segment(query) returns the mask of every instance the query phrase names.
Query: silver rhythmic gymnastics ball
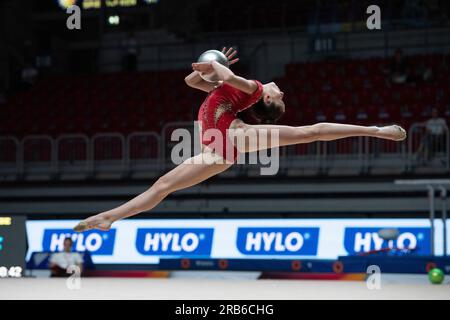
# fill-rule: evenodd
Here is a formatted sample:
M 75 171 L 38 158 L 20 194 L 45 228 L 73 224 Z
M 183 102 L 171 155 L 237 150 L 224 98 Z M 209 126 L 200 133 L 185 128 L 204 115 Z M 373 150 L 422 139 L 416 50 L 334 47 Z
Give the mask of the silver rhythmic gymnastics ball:
M 204 62 L 208 62 L 215 61 L 219 63 L 228 68 L 229 66 L 229 62 L 227 57 L 221 52 L 217 50 L 208 50 L 203 53 L 199 56 L 198 61 L 199 63 Z M 219 79 L 216 73 L 212 72 L 213 73 L 206 74 L 200 73 L 200 76 L 206 81 L 211 82 L 215 82 L 219 81 Z

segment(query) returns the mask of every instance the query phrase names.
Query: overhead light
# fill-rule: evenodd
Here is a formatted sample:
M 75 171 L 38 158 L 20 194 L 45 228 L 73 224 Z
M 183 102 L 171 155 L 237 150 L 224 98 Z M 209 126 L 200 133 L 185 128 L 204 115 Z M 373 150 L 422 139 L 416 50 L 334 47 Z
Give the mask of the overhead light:
M 119 25 L 120 23 L 120 17 L 117 15 L 113 15 L 115 16 L 109 16 L 108 19 L 108 24 L 113 25 Z
M 77 5 L 77 0 L 58 0 L 56 1 L 59 6 L 63 9 L 66 9 L 73 5 Z

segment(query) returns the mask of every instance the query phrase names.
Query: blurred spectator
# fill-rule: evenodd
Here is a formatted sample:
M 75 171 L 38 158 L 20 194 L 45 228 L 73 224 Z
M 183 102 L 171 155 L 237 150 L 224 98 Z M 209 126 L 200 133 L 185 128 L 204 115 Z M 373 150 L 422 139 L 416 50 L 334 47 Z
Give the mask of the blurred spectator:
M 426 124 L 427 132 L 434 136 L 442 136 L 445 132 L 445 128 L 446 130 L 447 126 L 445 119 L 441 117 L 439 117 L 438 110 L 435 108 L 433 108 L 431 114 L 432 118 L 426 121 Z
M 445 143 L 446 136 L 446 132 L 448 128 L 445 119 L 439 116 L 437 108 L 433 108 L 431 114 L 432 117 L 424 123 L 426 130 L 424 138 L 421 146 L 419 151 L 419 155 L 422 156 L 424 161 L 428 161 L 432 159 L 435 153 L 441 151 Z
M 30 89 L 35 83 L 37 81 L 38 75 L 38 70 L 31 63 L 27 63 L 23 69 L 22 70 L 21 76 L 22 84 L 22 88 L 26 90 Z
M 406 61 L 403 55 L 402 49 L 397 49 L 393 58 L 391 61 L 390 66 L 390 77 L 392 82 L 397 84 L 401 84 L 406 82 L 408 77 L 408 66 Z
M 129 32 L 128 37 L 122 41 L 122 47 L 124 52 L 123 61 L 124 70 L 126 71 L 133 72 L 137 70 L 137 57 L 139 53 L 139 45 L 137 40 L 135 37 L 133 32 Z
M 53 277 L 67 277 L 71 275 L 66 270 L 71 266 L 77 266 L 80 270 L 80 274 L 82 271 L 83 263 L 83 259 L 80 253 L 76 252 L 72 252 L 72 248 L 73 242 L 71 238 L 67 237 L 64 241 L 64 247 L 63 252 L 58 252 L 52 254 L 49 261 L 50 265 L 51 275 Z

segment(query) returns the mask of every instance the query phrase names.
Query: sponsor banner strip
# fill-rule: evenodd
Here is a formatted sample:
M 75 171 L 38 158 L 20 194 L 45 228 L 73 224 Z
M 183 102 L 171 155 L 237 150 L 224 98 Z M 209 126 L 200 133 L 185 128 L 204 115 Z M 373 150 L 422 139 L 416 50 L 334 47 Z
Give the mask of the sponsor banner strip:
M 93 230 L 83 233 L 74 233 L 71 228 L 79 221 L 73 220 L 35 220 L 27 221 L 27 230 L 28 246 L 27 261 L 33 252 L 50 251 L 61 251 L 65 237 L 72 237 L 75 251 L 90 251 L 94 263 L 103 264 L 157 264 L 161 258 L 267 259 L 335 259 L 339 256 L 353 255 L 392 248 L 397 248 L 400 253 L 405 250 L 413 249 L 415 255 L 430 255 L 430 221 L 426 219 L 242 219 L 204 219 L 162 220 L 140 219 L 117 221 L 109 232 Z M 435 254 L 442 255 L 443 239 L 443 227 L 441 219 L 435 221 Z M 379 237 L 378 231 L 385 228 L 396 228 L 399 232 L 397 239 L 388 241 Z

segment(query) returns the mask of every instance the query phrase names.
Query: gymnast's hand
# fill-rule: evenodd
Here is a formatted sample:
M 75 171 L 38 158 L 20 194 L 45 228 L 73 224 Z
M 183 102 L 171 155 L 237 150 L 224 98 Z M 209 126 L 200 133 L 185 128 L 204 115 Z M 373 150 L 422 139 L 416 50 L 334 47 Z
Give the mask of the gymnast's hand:
M 214 69 L 212 65 L 212 62 L 202 62 L 198 63 L 192 63 L 192 69 L 199 72 L 204 74 L 208 74 L 214 72 Z
M 237 50 L 232 47 L 228 48 L 228 51 L 226 47 L 223 47 L 222 52 L 227 58 L 229 63 L 229 66 L 238 62 L 239 60 L 239 58 L 238 57 L 234 58 L 237 54 Z
M 192 66 L 193 70 L 197 71 L 204 74 L 208 74 L 214 72 L 214 68 L 212 62 L 200 62 L 196 63 L 192 63 Z M 233 65 L 239 61 L 239 58 L 235 57 L 237 54 L 237 50 L 231 47 L 227 49 L 226 47 L 223 47 L 222 52 L 227 58 L 228 60 L 229 66 Z

